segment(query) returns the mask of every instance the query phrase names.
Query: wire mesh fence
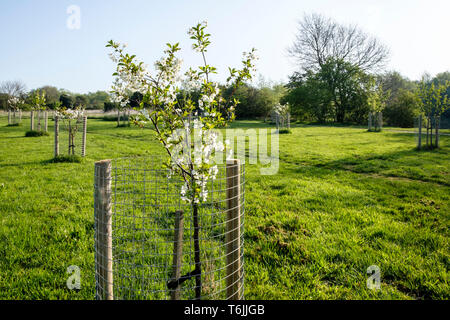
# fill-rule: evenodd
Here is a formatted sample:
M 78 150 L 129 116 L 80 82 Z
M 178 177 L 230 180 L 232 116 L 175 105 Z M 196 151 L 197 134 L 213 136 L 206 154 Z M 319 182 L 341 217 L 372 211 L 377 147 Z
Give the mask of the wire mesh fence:
M 207 201 L 196 206 L 181 200 L 180 190 L 185 181 L 180 178 L 168 175 L 169 171 L 162 166 L 161 158 L 140 157 L 98 162 L 95 167 L 95 187 L 96 299 L 174 299 L 240 299 L 244 298 L 243 237 L 245 198 L 245 167 L 237 160 L 218 167 L 219 171 L 215 179 L 208 182 L 209 197 Z

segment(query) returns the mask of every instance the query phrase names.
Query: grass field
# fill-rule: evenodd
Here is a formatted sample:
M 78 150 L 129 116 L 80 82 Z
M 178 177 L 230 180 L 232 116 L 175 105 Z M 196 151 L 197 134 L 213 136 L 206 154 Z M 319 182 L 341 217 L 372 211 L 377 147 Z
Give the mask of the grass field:
M 393 132 L 369 133 L 364 129 L 356 128 L 296 125 L 292 134 L 280 135 L 280 170 L 276 176 L 261 176 L 257 165 L 247 165 L 245 223 L 245 299 L 450 299 L 449 277 L 450 257 L 449 245 L 450 191 L 450 137 L 441 137 L 442 148 L 431 152 L 414 150 L 415 138 L 412 134 Z M 114 123 L 97 119 L 88 121 L 87 158 L 81 163 L 49 163 L 53 150 L 53 134 L 47 137 L 25 138 L 27 123 L 20 127 L 6 127 L 6 118 L 0 118 L 0 299 L 94 299 L 94 243 L 93 188 L 94 161 L 133 155 L 162 153 L 162 148 L 153 140 L 153 131 L 134 128 L 116 128 Z M 381 268 L 381 291 L 373 291 L 366 288 L 367 268 L 375 264 Z M 81 268 L 81 291 L 68 291 L 66 268 L 74 264 Z M 244 128 L 257 128 L 267 126 L 257 122 L 237 122 L 232 126 Z

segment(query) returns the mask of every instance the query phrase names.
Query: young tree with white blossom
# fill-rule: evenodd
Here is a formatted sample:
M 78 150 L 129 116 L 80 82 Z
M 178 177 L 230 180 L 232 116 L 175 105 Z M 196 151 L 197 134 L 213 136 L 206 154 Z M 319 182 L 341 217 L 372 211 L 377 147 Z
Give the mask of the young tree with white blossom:
M 82 121 L 81 121 L 84 115 L 84 109 L 80 107 L 72 109 L 67 109 L 63 107 L 58 107 L 55 113 L 55 117 L 58 117 L 59 120 L 62 120 L 68 132 L 68 140 L 69 138 L 68 147 L 68 156 L 75 156 L 75 137 L 78 131 L 79 131 L 79 127 Z
M 32 107 L 31 107 L 33 111 L 37 111 L 37 115 L 38 121 L 37 131 L 41 131 L 41 111 L 45 111 L 46 107 L 46 96 L 45 91 L 40 92 L 42 91 L 37 90 L 33 95 L 32 100 Z M 33 124 L 33 119 L 31 121 Z M 33 130 L 33 128 L 30 129 Z
M 17 120 L 16 113 L 19 112 L 20 114 L 21 110 L 22 107 L 25 101 L 20 98 L 15 96 L 10 96 L 7 101 L 9 106 L 10 110 L 13 110 L 13 119 L 12 124 L 16 125 L 21 121 L 17 122 Z M 8 123 L 8 125 L 11 125 L 11 123 Z
M 289 130 L 290 114 L 290 107 L 288 103 L 284 104 L 282 104 L 278 103 L 278 104 L 274 106 L 272 111 L 274 116 L 276 117 L 277 130 L 279 130 L 279 127 L 286 128 L 283 130 Z
M 182 199 L 192 205 L 193 213 L 195 261 L 195 270 L 189 273 L 184 280 L 195 277 L 196 283 L 196 297 L 201 298 L 201 265 L 200 261 L 198 209 L 200 204 L 207 200 L 208 194 L 206 186 L 208 181 L 215 179 L 218 169 L 214 159 L 214 153 L 224 151 L 226 146 L 219 139 L 219 134 L 213 130 L 224 126 L 235 118 L 234 112 L 239 101 L 232 96 L 227 101 L 223 98 L 218 84 L 211 79 L 212 75 L 217 73 L 217 69 L 209 64 L 206 56 L 210 43 L 210 34 L 206 32 L 207 22 L 202 22 L 189 29 L 188 34 L 193 43 L 192 48 L 201 55 L 203 64 L 196 68 L 189 68 L 184 76 L 180 75 L 182 61 L 176 56 L 180 49 L 179 44 L 168 44 L 163 57 L 154 64 L 155 70 L 154 75 L 150 73 L 147 66 L 135 56 L 125 52 L 125 46 L 110 40 L 106 46 L 113 50 L 109 57 L 117 64 L 112 92 L 114 100 L 123 107 L 129 103 L 130 93 L 138 91 L 143 95 L 139 115 L 134 118 L 134 123 L 142 127 L 147 123 L 151 124 L 155 130 L 158 139 L 167 152 L 167 165 L 171 175 L 178 175 L 185 181 L 181 191 Z M 251 79 L 255 71 L 256 49 L 244 53 L 241 69 L 229 68 L 228 84 L 233 86 L 235 90 L 244 82 Z M 199 99 L 194 99 L 192 93 L 193 89 L 199 91 Z

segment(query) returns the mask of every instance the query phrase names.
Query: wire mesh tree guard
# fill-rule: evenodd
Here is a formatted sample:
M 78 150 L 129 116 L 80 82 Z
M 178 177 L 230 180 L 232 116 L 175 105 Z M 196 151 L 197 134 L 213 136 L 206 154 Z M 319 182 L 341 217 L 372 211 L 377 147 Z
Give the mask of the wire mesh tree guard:
M 30 130 L 34 132 L 34 130 L 47 132 L 48 130 L 48 111 L 46 110 L 39 110 L 33 111 L 33 109 L 30 113 Z
M 168 176 L 169 170 L 162 166 L 160 157 L 140 157 L 100 161 L 95 164 L 94 203 L 95 233 L 95 262 L 96 298 L 104 300 L 121 299 L 151 300 L 222 299 L 238 300 L 244 298 L 244 279 L 243 240 L 245 192 L 245 167 L 237 160 L 229 160 L 225 165 L 218 165 L 219 171 L 215 179 L 208 182 L 209 200 L 197 206 L 181 200 L 180 189 L 184 183 L 180 177 Z
M 21 123 L 22 117 L 22 111 L 21 109 L 13 108 L 9 108 L 8 111 L 8 125 L 11 126 L 18 125 Z
M 378 132 L 382 130 L 383 126 L 383 117 L 382 112 L 369 112 L 368 117 L 368 131 L 373 132 Z
M 67 156 L 72 156 L 77 155 L 85 158 L 86 152 L 87 121 L 87 117 L 85 114 L 83 117 L 70 121 L 65 121 L 57 116 L 54 117 L 55 124 L 54 127 L 54 156 L 55 158 L 59 156 L 67 151 Z
M 437 148 L 441 146 L 440 133 L 441 125 L 441 121 L 440 117 L 427 117 L 421 114 L 415 119 L 414 128 L 417 146 L 419 150 L 424 148 L 427 149 Z
M 275 113 L 277 112 L 272 112 L 271 115 L 272 122 L 275 123 L 277 130 L 278 133 L 281 130 L 290 130 L 290 126 L 291 118 L 290 113 L 283 114 Z

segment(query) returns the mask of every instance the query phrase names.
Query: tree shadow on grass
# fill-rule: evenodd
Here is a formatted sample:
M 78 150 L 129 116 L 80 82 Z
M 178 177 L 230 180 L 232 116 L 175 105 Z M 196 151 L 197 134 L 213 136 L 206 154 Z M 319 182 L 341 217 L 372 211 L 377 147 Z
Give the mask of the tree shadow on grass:
M 146 136 L 141 135 L 122 133 L 115 133 L 95 132 L 88 132 L 88 137 L 90 133 L 91 134 L 96 136 L 100 136 L 110 138 L 128 140 L 139 141 L 143 141 L 148 142 L 152 140 L 148 140 L 154 138 L 154 136 L 152 135 L 144 135 Z

